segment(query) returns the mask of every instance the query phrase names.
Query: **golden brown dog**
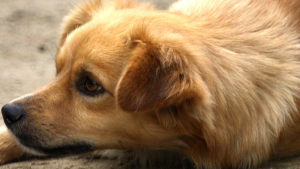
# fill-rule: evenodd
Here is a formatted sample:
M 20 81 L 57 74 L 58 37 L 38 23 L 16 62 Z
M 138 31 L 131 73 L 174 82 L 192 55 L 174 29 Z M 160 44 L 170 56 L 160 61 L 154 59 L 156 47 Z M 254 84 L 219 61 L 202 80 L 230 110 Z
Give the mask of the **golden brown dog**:
M 65 19 L 60 39 L 56 60 L 57 74 L 53 82 L 25 96 L 11 102 L 2 108 L 3 117 L 7 127 L 2 129 L 0 135 L 0 162 L 4 163 L 23 155 L 23 148 L 27 153 L 46 154 L 66 154 L 81 153 L 99 149 L 125 149 L 143 152 L 169 151 L 173 154 L 183 154 L 199 168 L 214 168 L 231 167 L 236 168 L 255 167 L 271 158 L 292 156 L 300 153 L 299 101 L 300 91 L 300 0 L 182 0 L 172 5 L 168 11 L 158 11 L 146 4 L 140 4 L 130 1 L 121 1 L 102 3 L 96 0 L 82 4 Z M 158 153 L 156 158 L 163 158 L 164 154 Z

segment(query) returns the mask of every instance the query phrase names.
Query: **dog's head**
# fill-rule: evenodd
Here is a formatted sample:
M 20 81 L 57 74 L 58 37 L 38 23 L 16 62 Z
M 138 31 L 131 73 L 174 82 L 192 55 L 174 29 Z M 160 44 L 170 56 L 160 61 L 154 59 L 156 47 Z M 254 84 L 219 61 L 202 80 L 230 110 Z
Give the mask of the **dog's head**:
M 176 30 L 173 23 L 168 23 L 168 18 L 162 19 L 146 5 L 138 6 L 134 3 L 126 2 L 120 2 L 106 6 L 98 1 L 92 1 L 81 6 L 67 17 L 63 29 L 56 58 L 57 75 L 51 83 L 37 90 L 6 105 L 2 109 L 4 121 L 12 133 L 22 145 L 35 151 L 48 154 L 65 153 L 77 153 L 104 148 L 118 148 L 137 149 L 142 148 L 179 150 L 186 146 L 185 140 L 197 133 L 198 138 L 204 137 L 201 129 L 211 123 L 211 115 L 203 113 L 209 108 L 209 94 L 207 88 L 202 79 L 200 69 L 196 66 L 199 61 L 192 57 L 187 44 L 182 44 L 182 37 L 178 34 L 164 29 L 164 24 L 168 24 Z M 164 17 L 169 17 L 169 14 L 160 14 Z M 144 12 L 148 10 L 148 16 Z

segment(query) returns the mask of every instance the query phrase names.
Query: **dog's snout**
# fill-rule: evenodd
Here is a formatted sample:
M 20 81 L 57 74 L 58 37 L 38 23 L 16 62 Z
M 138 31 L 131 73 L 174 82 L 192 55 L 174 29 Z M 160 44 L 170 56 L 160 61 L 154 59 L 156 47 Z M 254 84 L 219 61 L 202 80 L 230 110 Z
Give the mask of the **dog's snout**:
M 13 104 L 7 104 L 3 106 L 1 110 L 3 118 L 5 123 L 8 127 L 14 123 L 18 122 L 23 117 L 25 112 L 24 111 L 24 110 L 21 105 Z

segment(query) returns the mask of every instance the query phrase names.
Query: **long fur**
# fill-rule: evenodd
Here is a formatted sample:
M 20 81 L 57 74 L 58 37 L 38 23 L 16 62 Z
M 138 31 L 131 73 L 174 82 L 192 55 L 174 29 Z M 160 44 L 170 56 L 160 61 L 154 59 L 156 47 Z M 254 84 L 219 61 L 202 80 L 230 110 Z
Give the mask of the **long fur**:
M 157 167 L 163 160 L 179 162 L 177 166 L 186 166 L 200 168 L 247 168 L 256 167 L 272 158 L 293 156 L 300 153 L 299 121 L 300 63 L 300 0 L 181 0 L 173 4 L 168 11 L 157 11 L 148 4 L 141 4 L 131 1 L 102 2 L 95 0 L 84 3 L 77 8 L 65 19 L 59 43 L 59 50 L 56 57 L 57 78 L 47 86 L 34 92 L 29 100 L 16 100 L 15 104 L 22 104 L 27 112 L 36 111 L 44 113 L 28 115 L 34 122 L 27 122 L 28 132 L 38 128 L 40 135 L 34 135 L 41 147 L 49 149 L 59 146 L 66 142 L 72 145 L 76 139 L 100 149 L 125 149 L 125 151 L 117 151 L 121 160 L 143 166 Z M 99 97 L 89 97 L 80 95 L 74 86 L 82 74 L 97 80 L 108 91 Z M 68 115 L 67 119 L 57 118 Z

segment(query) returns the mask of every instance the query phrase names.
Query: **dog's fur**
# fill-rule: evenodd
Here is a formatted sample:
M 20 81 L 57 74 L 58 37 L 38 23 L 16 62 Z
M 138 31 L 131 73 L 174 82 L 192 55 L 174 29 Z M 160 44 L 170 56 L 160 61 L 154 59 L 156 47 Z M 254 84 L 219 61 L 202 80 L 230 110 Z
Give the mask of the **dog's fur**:
M 153 9 L 151 5 L 122 0 L 104 3 L 95 0 L 84 3 L 72 12 L 65 20 L 60 38 L 56 61 L 57 77 L 49 84 L 24 97 L 15 100 L 9 104 L 22 106 L 25 112 L 24 119 L 9 127 L 12 137 L 5 128 L 0 133 L 0 161 L 4 163 L 21 155 L 24 147 L 32 152 L 45 154 L 78 153 L 101 149 L 124 149 L 161 154 L 156 158 L 174 153 L 183 154 L 199 168 L 244 167 L 255 167 L 271 158 L 292 156 L 300 153 L 299 99 L 300 85 L 300 0 L 182 0 L 172 5 L 168 11 L 158 11 Z M 99 94 L 87 94 L 77 85 L 87 76 L 103 87 L 105 91 Z

